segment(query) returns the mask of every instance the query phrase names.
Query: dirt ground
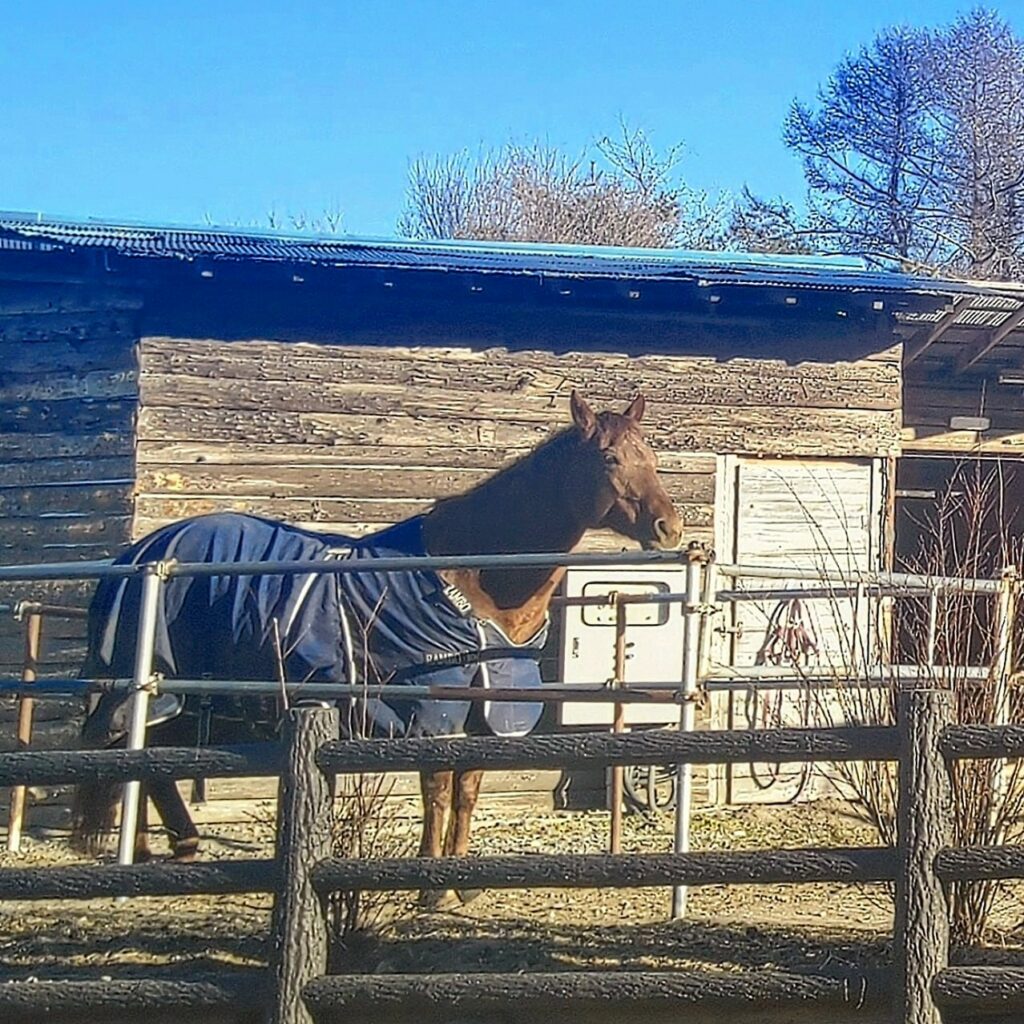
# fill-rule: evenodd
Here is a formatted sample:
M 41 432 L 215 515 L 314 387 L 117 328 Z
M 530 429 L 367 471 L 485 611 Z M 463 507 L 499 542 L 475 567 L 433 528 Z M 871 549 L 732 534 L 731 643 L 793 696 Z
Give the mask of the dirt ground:
M 797 886 L 691 888 L 686 920 L 669 922 L 670 895 L 666 889 L 493 891 L 452 912 L 425 912 L 409 900 L 387 895 L 374 936 L 353 943 L 334 969 L 372 972 L 491 971 L 670 968 L 869 968 L 887 962 L 891 906 L 884 886 L 816 884 Z M 10 978 L 77 976 L 83 978 L 150 976 L 191 977 L 207 971 L 257 966 L 264 962 L 270 898 L 261 896 L 237 896 L 0 904 L 0 975 Z M 693 849 L 712 850 L 875 844 L 875 833 L 837 804 L 699 812 L 693 820 Z M 601 812 L 539 812 L 481 810 L 475 823 L 475 853 L 600 852 L 607 848 L 608 814 Z M 270 823 L 257 821 L 245 826 L 211 826 L 205 839 L 205 859 L 267 857 L 273 848 Z M 0 866 L 56 865 L 80 861 L 61 834 L 27 836 L 21 855 L 0 854 Z M 1003 956 L 1024 947 L 1024 888 L 1008 889 L 995 918 L 993 937 Z M 671 850 L 672 820 L 631 815 L 625 819 L 624 852 Z M 385 823 L 379 845 L 383 856 L 407 851 L 418 825 L 411 817 L 394 817 Z

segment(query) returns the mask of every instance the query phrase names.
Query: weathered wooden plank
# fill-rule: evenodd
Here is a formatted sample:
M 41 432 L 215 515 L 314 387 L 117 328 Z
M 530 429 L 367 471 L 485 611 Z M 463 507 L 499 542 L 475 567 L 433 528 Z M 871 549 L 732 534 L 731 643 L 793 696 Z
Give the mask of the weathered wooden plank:
M 1024 845 L 1006 846 L 981 846 L 950 848 L 940 851 L 935 860 L 935 874 L 944 882 L 991 879 L 1012 880 L 1024 879 Z
M 475 422 L 462 410 L 422 409 L 422 415 L 348 415 L 343 413 L 220 409 L 202 405 L 140 409 L 139 432 L 141 439 L 205 440 L 210 442 L 246 440 L 266 444 L 275 442 L 384 445 L 507 444 L 530 447 L 551 434 L 547 426 L 535 422 L 528 445 L 522 445 L 524 424 L 515 427 L 485 419 Z M 703 407 L 666 409 L 651 420 L 646 433 L 658 451 L 847 456 L 891 454 L 899 448 L 900 414 L 850 410 L 823 410 L 750 408 L 730 410 Z M 546 424 L 557 422 L 549 412 Z
M 26 377 L 46 372 L 87 372 L 95 370 L 132 370 L 136 369 L 135 338 L 130 334 L 110 334 L 102 332 L 92 336 L 85 342 L 65 338 L 36 340 L 26 343 L 15 340 L 8 344 L 0 343 L 0 357 L 6 373 Z
M 431 416 L 419 417 L 403 414 L 388 417 L 279 410 L 269 408 L 241 410 L 170 404 L 165 406 L 143 406 L 138 413 L 138 434 L 140 441 L 189 440 L 212 444 L 233 443 L 375 446 L 489 447 L 529 450 L 550 435 L 557 423 L 553 416 L 548 423 L 501 423 L 491 420 L 453 421 Z
M 940 740 L 940 747 L 943 755 L 947 760 L 958 759 L 1010 759 L 1024 757 L 1024 724 L 1002 725 L 956 725 L 945 729 Z
M 85 631 L 83 622 L 80 634 L 58 637 L 52 637 L 44 644 L 44 648 L 39 660 L 40 665 L 73 665 L 77 667 L 82 663 L 85 652 Z M 19 649 L 13 653 L 11 664 L 20 665 L 23 656 Z M 7 638 L 14 640 L 20 640 L 20 636 Z
M 73 515 L 53 516 L 38 519 L 26 518 L 0 519 L 0 548 L 27 551 L 44 549 L 56 545 L 109 543 L 113 544 L 128 543 L 132 519 L 130 515 Z
M 106 370 L 89 370 L 82 372 L 46 372 L 44 367 L 37 374 L 20 376 L 4 375 L 0 378 L 0 403 L 13 403 L 29 401 L 48 401 L 85 398 L 102 399 L 136 397 L 138 393 L 137 372 L 134 368 Z
M 131 310 L 108 309 L 98 312 L 49 312 L 37 314 L 25 313 L 20 315 L 0 318 L 0 344 L 50 344 L 56 342 L 71 342 L 85 345 L 93 339 L 108 339 L 114 337 L 135 338 L 136 313 Z M 39 353 L 44 359 L 45 353 Z
M 427 510 L 433 503 L 432 499 L 380 501 L 338 498 L 303 497 L 269 498 L 254 496 L 228 496 L 202 497 L 195 495 L 172 497 L 161 495 L 139 494 L 133 531 L 135 536 L 140 536 L 168 523 L 191 516 L 221 511 L 243 512 L 294 523 L 301 523 L 316 529 L 335 530 L 335 524 L 361 522 L 398 522 Z
M 76 482 L 69 481 L 58 487 L 37 488 L 29 486 L 18 488 L 13 487 L 0 489 L 0 516 L 29 518 L 47 515 L 62 515 L 71 513 L 128 512 L 132 506 L 133 483 L 96 483 L 92 481 Z
M 144 439 L 137 445 L 136 458 L 139 463 L 162 465 L 201 463 L 216 465 L 288 465 L 309 464 L 344 467 L 353 465 L 438 466 L 495 470 L 528 453 L 530 448 L 449 445 L 441 446 L 387 446 L 360 444 L 332 445 L 308 443 L 230 441 L 212 444 L 195 441 L 165 441 Z M 661 472 L 699 474 L 713 478 L 717 468 L 716 458 L 712 455 L 661 451 L 658 455 Z M 0 453 L 4 441 L 0 435 Z
M 60 722 L 81 714 L 82 700 L 73 698 L 65 699 L 49 698 L 35 702 L 33 712 L 33 723 L 52 722 Z M 19 707 L 18 698 L 0 698 L 0 722 L 3 726 L 0 733 L 13 732 L 13 728 L 18 719 Z
M 289 521 L 300 527 L 354 537 L 361 537 L 393 525 L 398 519 L 371 521 L 306 521 L 299 519 Z M 576 550 L 583 552 L 616 552 L 636 546 L 612 531 L 589 531 Z M 684 530 L 684 543 L 692 541 L 709 545 L 714 545 L 714 530 L 709 526 L 687 525 Z M 134 540 L 150 532 L 171 522 L 176 519 L 150 519 L 142 518 L 136 520 L 133 535 Z
M 490 472 L 477 469 L 447 467 L 442 464 L 436 468 L 407 468 L 395 465 L 328 468 L 315 464 L 293 466 L 245 465 L 221 465 L 201 463 L 184 466 L 148 464 L 139 468 L 137 487 L 141 494 L 262 495 L 269 497 L 290 497 L 308 495 L 322 497 L 417 499 L 462 493 L 491 476 Z M 706 504 L 714 500 L 714 478 L 705 474 L 666 474 L 661 478 L 673 499 Z M 0 466 L 0 480 L 5 471 Z
M 416 414 L 456 414 L 476 418 L 516 419 L 555 423 L 567 400 L 553 401 L 549 392 L 533 393 L 512 388 L 490 389 L 466 379 L 450 383 L 382 383 L 370 364 L 363 379 L 341 382 L 325 379 L 315 381 L 261 380 L 257 387 L 228 378 L 142 373 L 138 384 L 142 405 L 168 405 L 173 401 L 189 405 L 209 404 L 222 408 L 257 409 L 269 407 L 282 410 L 323 412 L 348 411 L 371 415 Z M 872 399 L 857 382 L 844 389 L 821 381 L 795 382 L 791 388 L 774 390 L 754 375 L 743 375 L 733 384 L 710 387 L 683 365 L 677 375 L 661 389 L 644 380 L 643 389 L 655 410 L 679 406 L 725 408 L 742 407 L 777 409 L 876 409 L 887 413 L 899 408 L 894 392 Z M 619 387 L 612 389 L 606 381 L 603 388 L 596 383 L 580 385 L 596 408 L 622 403 Z M 383 358 L 375 366 L 387 364 Z
M 983 417 L 989 421 L 989 426 L 984 433 L 1018 433 L 1024 430 L 1024 419 L 1019 406 L 1006 408 L 985 405 L 969 401 L 958 402 L 952 395 L 946 405 L 925 407 L 908 405 L 904 418 L 904 427 L 948 430 L 951 417 Z
M 440 464 L 461 468 L 498 469 L 527 454 L 532 446 L 448 445 L 389 445 L 385 449 L 376 444 L 335 444 L 288 442 L 265 443 L 258 441 L 234 440 L 211 444 L 198 440 L 160 440 L 144 438 L 139 443 L 136 454 L 139 463 L 176 464 L 200 462 L 225 465 L 240 464 L 288 465 L 311 463 L 322 465 L 364 465 L 435 466 Z M 716 472 L 716 456 L 693 453 L 659 452 L 659 468 L 664 472 L 688 473 L 712 475 Z
M 17 433 L 0 433 L 0 461 L 28 461 L 38 459 L 71 458 L 88 459 L 131 455 L 133 450 L 133 438 L 128 430 L 120 431 L 105 431 L 94 434 L 68 435 L 60 433 L 45 434 Z
M 62 486 L 71 483 L 112 481 L 121 484 L 131 481 L 134 475 L 134 460 L 131 455 L 88 459 L 74 457 L 46 459 L 41 458 L 32 461 L 0 462 L 0 488 L 14 488 L 37 487 L 53 484 Z
M 80 721 L 71 718 L 51 721 L 42 721 L 33 726 L 32 747 L 38 751 L 46 751 L 73 748 L 79 744 Z M 7 754 L 21 749 L 21 745 L 18 741 L 14 727 L 0 730 L 0 753 Z
M 295 526 L 352 537 L 361 537 L 386 528 L 399 520 L 388 519 L 380 521 L 312 521 L 292 520 Z M 636 546 L 612 531 L 589 531 L 575 550 L 582 552 L 618 552 Z M 714 546 L 714 531 L 711 525 L 689 524 L 684 520 L 684 543 L 694 542 Z M 176 520 L 172 519 L 136 519 L 132 539 L 137 539 Z M 703 517 L 710 519 L 714 511 L 706 509 Z
M 333 470 L 314 467 L 261 467 L 211 466 L 201 464 L 182 468 L 149 466 L 140 469 L 137 486 L 140 493 L 151 494 L 262 495 L 270 497 L 302 496 L 389 498 L 413 499 L 425 496 L 444 496 L 461 493 L 485 478 L 487 474 L 476 470 L 442 469 L 413 469 L 402 471 L 372 467 L 354 467 L 341 474 Z
M 901 444 L 903 452 L 916 454 L 991 455 L 1003 455 L 1019 457 L 1024 453 L 1024 430 L 1011 432 L 995 433 L 932 428 L 910 427 L 901 432 Z
M 122 431 L 131 432 L 137 405 L 135 399 L 67 399 L 69 400 L 37 401 L 0 405 L 0 433 L 24 432 L 38 434 L 91 434 Z
M 50 580 L 29 582 L 0 582 L 0 603 L 13 603 L 18 600 L 33 600 L 49 604 L 69 604 L 79 606 L 86 605 L 96 585 L 96 580 Z M 67 561 L 79 560 L 70 556 Z
M 885 361 L 789 364 L 776 359 L 733 359 L 724 361 L 708 356 L 622 356 L 579 352 L 571 353 L 440 347 L 413 349 L 397 346 L 369 349 L 364 346 L 310 346 L 255 342 L 226 346 L 215 342 L 144 338 L 141 343 L 141 362 L 145 375 L 156 383 L 166 374 L 262 382 L 288 382 L 303 390 L 303 384 L 375 382 L 407 388 L 442 387 L 544 397 L 566 396 L 572 386 L 583 389 L 594 402 L 615 404 L 629 398 L 629 389 L 641 386 L 658 404 L 683 396 L 686 403 L 779 404 L 893 409 L 899 402 L 899 364 L 894 354 Z

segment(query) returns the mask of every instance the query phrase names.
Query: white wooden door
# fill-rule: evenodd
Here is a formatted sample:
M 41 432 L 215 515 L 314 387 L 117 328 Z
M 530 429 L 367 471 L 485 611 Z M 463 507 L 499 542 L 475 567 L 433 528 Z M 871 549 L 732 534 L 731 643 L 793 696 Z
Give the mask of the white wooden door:
M 732 560 L 743 565 L 816 570 L 830 577 L 829 589 L 853 584 L 856 571 L 879 568 L 882 542 L 882 460 L 822 459 L 738 460 L 733 463 Z M 730 609 L 732 630 L 726 660 L 737 666 L 797 664 L 796 673 L 843 677 L 860 664 L 876 644 L 875 609 L 867 599 L 831 593 L 826 599 L 776 598 L 738 602 Z M 832 691 L 757 684 L 722 701 L 726 724 L 733 728 L 763 728 L 836 724 L 844 719 L 848 703 Z M 831 788 L 823 776 L 817 776 L 809 765 L 739 765 L 729 773 L 729 798 L 736 802 L 782 802 L 819 795 Z M 740 579 L 736 586 L 748 590 L 804 588 L 818 585 L 785 577 L 778 580 Z

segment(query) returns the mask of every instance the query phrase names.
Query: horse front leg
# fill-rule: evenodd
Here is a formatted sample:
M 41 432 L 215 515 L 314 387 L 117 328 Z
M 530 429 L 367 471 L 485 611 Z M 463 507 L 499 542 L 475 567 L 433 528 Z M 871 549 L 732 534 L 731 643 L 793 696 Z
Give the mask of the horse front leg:
M 437 858 L 443 855 L 446 819 L 452 805 L 453 771 L 441 771 L 432 773 L 421 773 L 420 778 L 423 807 L 423 828 L 419 856 Z M 420 894 L 420 905 L 432 909 L 442 909 L 457 900 L 453 892 L 440 890 L 422 890 Z
M 197 857 L 199 846 L 199 834 L 174 780 L 158 778 L 149 783 L 152 800 L 169 835 L 173 860 L 180 862 L 191 862 Z
M 445 856 L 464 857 L 468 855 L 472 816 L 479 797 L 483 776 L 483 770 L 473 769 L 456 774 L 454 782 L 453 809 L 445 842 Z M 459 889 L 456 894 L 462 903 L 466 904 L 479 897 L 483 891 L 479 889 Z

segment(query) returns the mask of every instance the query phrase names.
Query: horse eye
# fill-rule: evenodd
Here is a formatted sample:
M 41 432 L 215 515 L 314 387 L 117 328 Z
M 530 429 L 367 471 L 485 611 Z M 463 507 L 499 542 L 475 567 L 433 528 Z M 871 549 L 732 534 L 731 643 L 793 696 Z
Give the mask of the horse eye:
M 613 453 L 605 453 L 604 460 L 605 465 L 609 467 L 614 467 L 619 465 L 620 461 L 617 455 Z

